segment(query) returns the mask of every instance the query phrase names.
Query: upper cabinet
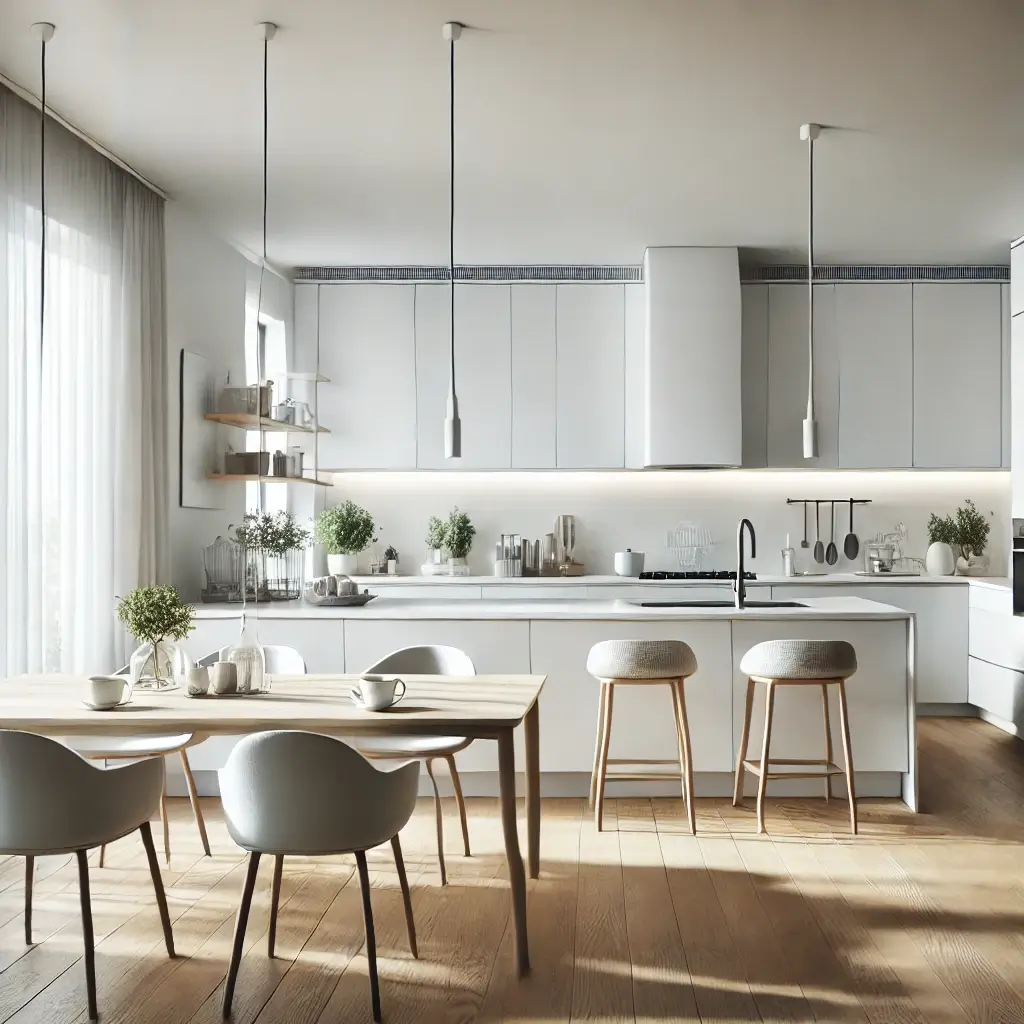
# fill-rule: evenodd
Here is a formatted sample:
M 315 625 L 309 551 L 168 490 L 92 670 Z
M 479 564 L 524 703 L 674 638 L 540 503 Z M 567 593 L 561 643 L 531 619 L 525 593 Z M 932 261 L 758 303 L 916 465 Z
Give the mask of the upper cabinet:
M 511 421 L 512 443 L 511 463 L 513 469 L 547 469 L 556 467 L 556 285 L 530 284 L 511 288 L 511 346 L 512 410 Z
M 839 345 L 839 467 L 844 468 L 910 468 L 913 464 L 913 388 L 914 374 L 913 327 L 913 285 L 893 283 L 844 283 L 835 285 L 836 326 Z
M 819 456 L 804 460 L 802 452 L 802 423 L 806 415 L 808 384 L 808 296 L 806 285 L 768 285 L 769 357 L 768 364 L 767 458 L 769 466 L 785 468 L 834 468 L 838 467 L 839 395 L 839 365 L 836 326 L 835 288 L 831 285 L 816 285 L 814 289 L 814 346 L 815 418 L 817 422 Z
M 319 346 L 320 370 L 331 382 L 319 385 L 320 420 L 332 430 L 319 439 L 319 465 L 324 469 L 412 469 L 416 467 L 416 392 L 414 322 L 414 285 L 347 284 L 319 287 Z
M 1010 251 L 1010 272 L 1011 276 L 1010 291 L 1010 312 L 1012 317 L 1024 312 L 1024 239 L 1015 245 Z
M 761 468 L 767 465 L 768 370 L 769 362 L 768 284 L 747 284 L 741 286 L 742 336 L 741 351 L 742 435 L 742 459 L 744 468 Z
M 1002 395 L 1002 346 L 1000 285 L 979 283 L 929 283 L 914 285 L 913 304 L 914 368 L 913 406 L 914 422 L 914 466 L 925 468 L 998 468 L 1002 460 Z
M 623 468 L 625 447 L 624 426 L 624 337 L 625 297 L 623 284 L 557 285 L 556 334 L 556 461 L 558 468 L 585 469 Z

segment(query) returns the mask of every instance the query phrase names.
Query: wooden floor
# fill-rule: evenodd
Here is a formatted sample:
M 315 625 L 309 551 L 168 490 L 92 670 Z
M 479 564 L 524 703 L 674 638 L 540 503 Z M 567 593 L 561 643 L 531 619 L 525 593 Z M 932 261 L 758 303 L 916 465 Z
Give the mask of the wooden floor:
M 541 879 L 530 883 L 532 977 L 515 980 L 500 827 L 495 801 L 470 801 L 473 858 L 461 858 L 457 815 L 448 813 L 449 887 L 438 886 L 432 808 L 423 802 L 403 836 L 419 935 L 419 961 L 408 954 L 400 894 L 389 850 L 371 854 L 384 1018 L 388 1024 L 489 1021 L 722 1021 L 1023 1022 L 1024 1014 L 1024 745 L 976 720 L 931 719 L 921 725 L 923 815 L 913 816 L 894 801 L 861 801 L 862 836 L 851 842 L 843 800 L 770 800 L 767 838 L 755 835 L 752 805 L 736 811 L 724 800 L 699 800 L 697 839 L 687 835 L 678 801 L 620 800 L 608 803 L 608 832 L 597 835 L 581 801 L 544 801 Z M 135 838 L 111 846 L 105 869 L 92 868 L 101 1021 L 140 1024 L 220 1021 L 220 996 L 245 862 L 226 836 L 216 801 L 206 801 L 214 856 L 204 858 L 185 801 L 172 801 L 172 863 L 165 875 L 179 959 L 166 959 L 141 843 Z M 270 874 L 262 869 L 234 1004 L 236 1021 L 290 1024 L 370 1021 L 358 883 L 351 859 L 286 861 L 276 959 L 265 956 Z M 61 1024 L 87 1019 L 74 859 L 49 857 L 38 864 L 32 948 L 23 942 L 23 861 L 0 860 L 0 1022 Z

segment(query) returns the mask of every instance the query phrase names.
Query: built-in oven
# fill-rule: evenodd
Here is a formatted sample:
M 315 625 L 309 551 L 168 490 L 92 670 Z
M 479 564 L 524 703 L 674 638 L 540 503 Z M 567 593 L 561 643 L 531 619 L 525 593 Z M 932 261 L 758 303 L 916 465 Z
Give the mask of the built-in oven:
M 1012 553 L 1013 595 L 1013 614 L 1018 615 L 1024 615 L 1024 519 L 1014 518 L 1012 522 Z

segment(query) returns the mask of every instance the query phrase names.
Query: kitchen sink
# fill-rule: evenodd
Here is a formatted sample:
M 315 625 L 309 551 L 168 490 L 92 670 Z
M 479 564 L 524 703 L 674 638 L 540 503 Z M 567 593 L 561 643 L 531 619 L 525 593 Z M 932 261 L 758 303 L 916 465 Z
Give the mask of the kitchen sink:
M 649 601 L 639 602 L 639 607 L 656 608 L 720 608 L 733 607 L 736 602 L 728 600 L 680 600 L 678 601 Z M 807 607 L 804 603 L 793 601 L 772 601 L 746 600 L 743 608 L 794 608 Z

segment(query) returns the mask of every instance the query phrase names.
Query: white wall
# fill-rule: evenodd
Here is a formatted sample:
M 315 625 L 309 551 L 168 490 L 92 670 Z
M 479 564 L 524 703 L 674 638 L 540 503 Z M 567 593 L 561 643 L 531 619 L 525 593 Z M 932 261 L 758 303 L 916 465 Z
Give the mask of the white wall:
M 244 485 L 223 485 L 223 508 L 214 510 L 181 508 L 178 471 L 180 436 L 180 354 L 183 349 L 209 358 L 219 373 L 231 372 L 232 381 L 245 381 L 245 340 L 247 323 L 254 326 L 259 270 L 228 243 L 210 233 L 199 219 L 179 202 L 169 202 L 165 214 L 166 245 L 170 467 L 170 539 L 172 551 L 172 582 L 187 600 L 197 600 L 202 583 L 201 549 L 241 519 L 245 506 Z M 284 322 L 289 340 L 292 333 L 292 285 L 269 272 L 264 275 L 262 309 L 268 315 Z
M 469 513 L 479 532 L 469 559 L 473 573 L 490 574 L 496 535 L 513 531 L 534 539 L 554 530 L 554 518 L 561 513 L 576 514 L 578 556 L 590 573 L 611 574 L 614 552 L 629 547 L 646 553 L 646 569 L 677 568 L 666 545 L 665 534 L 684 520 L 709 526 L 717 543 L 705 566 L 709 568 L 734 568 L 736 523 L 744 516 L 751 519 L 757 532 L 758 557 L 749 569 L 763 573 L 781 573 L 781 551 L 788 531 L 797 550 L 798 569 L 811 568 L 810 552 L 799 549 L 802 528 L 801 507 L 785 505 L 786 497 L 870 498 L 874 504 L 855 509 L 855 529 L 862 541 L 878 531 L 890 531 L 902 520 L 910 532 L 905 554 L 923 556 L 927 546 L 926 522 L 931 511 L 944 515 L 970 497 L 984 513 L 994 513 L 990 550 L 993 575 L 1005 575 L 1010 524 L 1010 480 L 1007 472 L 846 472 L 699 471 L 688 472 L 550 473 L 336 473 L 328 504 L 351 498 L 371 511 L 379 527 L 380 547 L 392 543 L 400 552 L 402 573 L 417 573 L 424 556 L 426 519 L 432 514 L 444 515 L 455 505 Z M 833 572 L 855 569 L 842 556 L 842 540 L 847 530 L 849 506 L 836 506 L 837 542 L 841 558 Z M 822 529 L 828 541 L 827 506 L 822 508 Z M 366 572 L 369 558 L 363 555 L 360 568 Z

